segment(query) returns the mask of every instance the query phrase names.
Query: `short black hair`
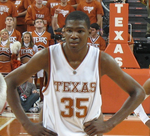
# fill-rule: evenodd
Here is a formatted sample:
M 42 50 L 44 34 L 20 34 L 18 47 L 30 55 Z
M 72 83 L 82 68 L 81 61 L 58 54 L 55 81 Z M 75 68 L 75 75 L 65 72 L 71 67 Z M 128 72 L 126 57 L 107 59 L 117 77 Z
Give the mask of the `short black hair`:
M 70 13 L 67 17 L 65 21 L 65 25 L 66 24 L 68 20 L 84 20 L 86 23 L 88 29 L 90 29 L 90 20 L 87 14 L 81 11 L 74 11 Z
M 94 29 L 99 30 L 100 27 L 99 26 L 97 23 L 94 23 L 89 26 L 92 28 L 96 28 Z

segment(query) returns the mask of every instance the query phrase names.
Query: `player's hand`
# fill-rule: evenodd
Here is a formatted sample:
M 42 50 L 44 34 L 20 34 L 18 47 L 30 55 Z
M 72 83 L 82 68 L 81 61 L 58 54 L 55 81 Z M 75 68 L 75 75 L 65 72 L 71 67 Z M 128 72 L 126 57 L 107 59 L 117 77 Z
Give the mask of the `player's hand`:
M 150 120 L 148 120 L 145 124 L 150 130 Z
M 35 136 L 58 136 L 57 133 L 53 132 L 49 130 L 44 127 L 43 127 L 42 123 L 31 123 L 31 125 L 29 125 L 26 129 L 26 130 L 30 135 Z
M 108 127 L 107 122 L 105 122 L 102 120 L 98 119 L 94 119 L 94 120 L 84 123 L 85 129 L 84 130 L 89 136 L 93 136 L 97 134 L 100 134 L 105 133 L 110 131 L 111 129 L 112 128 Z

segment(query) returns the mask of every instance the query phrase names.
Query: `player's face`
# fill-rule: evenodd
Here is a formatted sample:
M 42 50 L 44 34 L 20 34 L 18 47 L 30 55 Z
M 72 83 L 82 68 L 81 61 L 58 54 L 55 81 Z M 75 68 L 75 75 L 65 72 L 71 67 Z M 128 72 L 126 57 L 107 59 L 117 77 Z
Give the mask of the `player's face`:
M 5 23 L 7 26 L 13 26 L 14 24 L 13 18 L 11 17 L 7 17 Z
M 88 30 L 87 25 L 85 21 L 83 20 L 69 20 L 66 22 L 65 29 L 65 33 L 64 33 L 66 41 L 66 44 L 69 49 L 70 50 L 74 52 L 78 52 L 82 50 L 83 49 L 87 48 L 87 39 L 89 35 L 89 28 Z
M 43 28 L 44 27 L 44 23 L 43 20 L 39 19 L 38 18 L 35 22 L 35 25 L 33 25 L 37 28 Z
M 91 36 L 95 36 L 97 34 L 97 30 L 94 28 L 90 28 L 91 32 Z
M 1 32 L 1 37 L 2 41 L 6 41 L 9 37 L 9 35 L 6 31 L 2 31 L 4 32 Z
M 30 43 L 30 35 L 28 34 L 24 34 L 23 39 L 24 43 L 26 43 L 26 44 Z

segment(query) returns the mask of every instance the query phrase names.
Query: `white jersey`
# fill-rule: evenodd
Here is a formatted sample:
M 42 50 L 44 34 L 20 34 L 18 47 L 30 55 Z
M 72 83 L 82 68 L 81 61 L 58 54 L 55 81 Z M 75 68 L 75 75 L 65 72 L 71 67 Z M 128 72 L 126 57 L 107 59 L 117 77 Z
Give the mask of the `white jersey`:
M 80 65 L 75 70 L 71 67 L 66 59 L 60 44 L 57 44 L 49 47 L 50 63 L 50 75 L 46 89 L 43 92 L 44 96 L 43 121 L 44 127 L 51 130 L 55 132 L 60 136 L 87 136 L 85 132 L 84 133 L 84 128 L 83 124 L 88 121 L 92 120 L 99 117 L 101 113 L 101 106 L 102 104 L 100 90 L 99 65 L 99 49 L 91 46 L 90 45 L 89 50 L 86 56 Z

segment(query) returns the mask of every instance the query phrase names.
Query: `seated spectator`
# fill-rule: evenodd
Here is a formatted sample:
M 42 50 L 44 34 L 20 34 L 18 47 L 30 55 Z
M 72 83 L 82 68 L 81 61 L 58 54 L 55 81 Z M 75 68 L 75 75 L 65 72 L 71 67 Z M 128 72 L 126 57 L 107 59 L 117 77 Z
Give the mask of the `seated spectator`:
M 65 20 L 68 14 L 76 10 L 71 6 L 71 5 L 67 3 L 67 0 L 61 0 L 61 3 L 58 5 L 52 8 L 51 12 L 52 18 L 52 23 L 53 31 L 54 31 L 58 28 L 63 28 L 63 27 L 65 24 Z M 58 23 L 56 24 L 53 19 L 54 18 L 56 18 Z
M 28 32 L 25 32 L 23 35 L 21 43 L 20 58 L 21 63 L 23 64 L 27 63 L 36 52 L 38 52 L 38 48 L 35 44 L 34 46 L 32 35 Z
M 51 19 L 50 17 L 50 13 L 48 8 L 42 4 L 43 0 L 34 0 L 36 1 L 35 5 L 34 3 L 28 7 L 27 12 L 25 17 L 25 21 L 27 25 L 27 31 L 31 31 L 31 32 L 35 30 L 34 23 L 34 21 L 38 18 L 39 18 L 43 19 L 45 28 L 46 31 Z
M 0 15 L 0 22 L 1 20 L 0 30 L 4 29 L 5 27 L 5 19 L 7 16 L 11 16 L 14 17 L 14 22 L 15 22 L 14 24 L 14 28 L 16 28 L 16 17 L 18 16 L 17 9 L 14 4 L 15 3 L 10 2 L 12 1 L 6 0 L 0 0 L 0 8 L 1 6 L 0 10 L 1 14 Z
M 27 31 L 27 25 L 25 23 L 25 14 L 26 16 L 28 6 L 31 5 L 31 0 L 16 0 L 15 4 L 17 8 L 18 13 L 17 20 L 17 25 L 16 29 L 22 34 L 23 32 Z
M 14 18 L 10 16 L 9 16 L 7 17 L 6 17 L 5 21 L 7 31 L 8 29 L 10 41 L 12 43 L 16 41 L 22 42 L 21 41 L 21 34 L 18 30 L 14 29 Z
M 21 102 L 21 104 L 25 112 L 30 112 L 35 113 L 39 112 L 39 108 L 37 107 L 33 107 L 35 102 L 39 99 L 40 96 L 38 91 L 37 90 L 36 86 L 34 85 L 36 84 L 34 84 L 29 81 L 30 79 L 29 80 L 25 82 L 19 86 L 18 85 L 17 90 L 19 94 Z
M 10 47 L 9 34 L 8 30 L 4 29 L 2 29 L 0 33 L 1 37 L 0 38 L 0 73 L 8 73 L 12 71 L 11 64 L 11 54 Z
M 103 51 L 106 49 L 106 43 L 104 39 L 99 35 L 99 25 L 96 23 L 94 23 L 90 25 L 91 34 L 90 35 L 88 39 L 88 40 L 87 44 L 98 48 Z
M 102 6 L 100 2 L 93 0 L 84 0 L 80 2 L 77 7 L 77 10 L 81 11 L 87 14 L 90 19 L 90 22 L 91 24 L 96 23 L 100 26 L 100 32 L 102 36 L 103 34 L 103 22 L 102 17 L 104 14 Z

